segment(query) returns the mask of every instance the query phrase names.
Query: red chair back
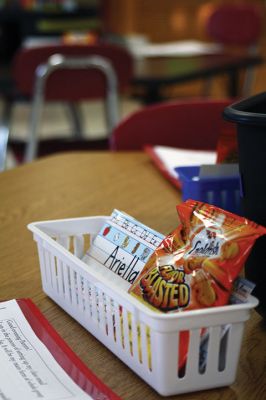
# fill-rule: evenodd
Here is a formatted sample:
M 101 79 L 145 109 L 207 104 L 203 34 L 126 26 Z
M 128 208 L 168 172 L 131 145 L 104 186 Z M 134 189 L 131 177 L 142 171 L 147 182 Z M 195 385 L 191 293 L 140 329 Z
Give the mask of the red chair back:
M 206 30 L 210 38 L 224 45 L 229 45 L 250 46 L 257 43 L 261 34 L 262 26 L 262 9 L 256 5 L 249 3 L 241 3 L 239 4 L 226 4 L 214 7 L 214 10 L 209 17 L 207 21 Z
M 121 47 L 115 45 L 102 43 L 94 45 L 53 45 L 28 48 L 21 48 L 17 53 L 14 59 L 13 66 L 13 75 L 18 89 L 21 94 L 27 96 L 32 96 L 34 84 L 36 68 L 41 64 L 46 63 L 49 57 L 55 54 L 59 54 L 71 57 L 80 57 L 94 55 L 100 55 L 110 61 L 116 73 L 118 81 L 118 91 L 123 92 L 128 88 L 133 72 L 133 61 L 131 56 L 127 50 Z M 52 73 L 46 84 L 45 96 L 46 100 L 57 100 L 76 101 L 80 100 L 103 98 L 106 93 L 106 86 L 105 79 L 102 73 L 95 70 L 89 69 L 87 70 L 62 70 Z
M 195 100 L 179 101 L 154 105 L 141 109 L 129 116 L 119 123 L 111 135 L 110 144 L 111 149 L 116 150 L 141 150 L 146 145 L 159 145 L 177 147 L 187 149 L 210 150 L 216 150 L 218 138 L 223 130 L 233 129 L 231 124 L 223 120 L 222 113 L 225 107 L 232 103 L 232 100 L 214 100 Z

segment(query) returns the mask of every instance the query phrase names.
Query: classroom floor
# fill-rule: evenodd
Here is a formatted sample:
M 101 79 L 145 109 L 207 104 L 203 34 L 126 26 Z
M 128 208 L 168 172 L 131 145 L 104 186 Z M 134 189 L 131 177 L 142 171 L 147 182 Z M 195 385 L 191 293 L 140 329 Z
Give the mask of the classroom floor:
M 39 133 L 39 138 L 72 137 L 70 120 L 68 114 L 67 107 L 59 103 L 46 104 L 43 110 Z M 80 105 L 83 123 L 84 136 L 89 139 L 100 138 L 104 137 L 107 135 L 104 117 L 104 110 L 103 103 L 99 101 L 94 101 L 92 102 L 85 102 Z M 22 104 L 16 104 L 12 111 L 12 120 L 10 130 L 10 138 L 25 140 L 27 137 L 27 133 L 30 109 L 29 105 L 24 103 Z M 139 102 L 129 99 L 121 99 L 120 106 L 120 117 L 122 118 L 138 109 L 142 106 Z M 7 169 L 14 167 L 16 163 L 11 152 L 9 150 L 7 160 Z M 0 101 L 0 110 L 2 105 Z

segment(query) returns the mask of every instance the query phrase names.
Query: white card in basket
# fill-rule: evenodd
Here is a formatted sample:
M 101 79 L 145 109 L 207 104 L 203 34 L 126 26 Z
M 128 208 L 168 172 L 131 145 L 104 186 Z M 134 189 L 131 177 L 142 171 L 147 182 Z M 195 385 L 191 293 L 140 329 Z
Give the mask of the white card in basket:
M 102 228 L 94 240 L 90 248 L 82 260 L 92 268 L 97 268 L 98 271 L 109 277 L 121 287 L 127 290 L 135 280 L 151 255 L 161 242 L 165 236 L 146 226 L 130 216 L 115 209 L 110 218 Z

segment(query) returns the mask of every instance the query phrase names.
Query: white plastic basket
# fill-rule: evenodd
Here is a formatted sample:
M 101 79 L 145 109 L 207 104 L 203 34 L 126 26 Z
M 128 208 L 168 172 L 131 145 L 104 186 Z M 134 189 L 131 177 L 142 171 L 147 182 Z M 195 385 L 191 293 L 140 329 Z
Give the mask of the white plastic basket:
M 92 241 L 108 217 L 99 216 L 82 218 L 37 222 L 27 225 L 33 233 L 38 247 L 43 291 L 68 313 L 160 394 L 165 396 L 230 385 L 235 379 L 238 363 L 245 320 L 249 319 L 251 309 L 258 304 L 258 300 L 251 295 L 247 303 L 198 310 L 168 315 L 154 312 L 112 283 L 104 276 L 88 266 L 81 259 L 88 247 L 88 238 Z M 179 335 L 180 331 L 190 331 L 189 348 L 185 370 L 181 376 L 178 367 Z M 208 336 L 206 365 L 203 370 L 199 368 L 199 361 L 202 350 L 202 328 L 207 328 Z M 222 336 L 225 324 L 229 327 L 227 334 Z

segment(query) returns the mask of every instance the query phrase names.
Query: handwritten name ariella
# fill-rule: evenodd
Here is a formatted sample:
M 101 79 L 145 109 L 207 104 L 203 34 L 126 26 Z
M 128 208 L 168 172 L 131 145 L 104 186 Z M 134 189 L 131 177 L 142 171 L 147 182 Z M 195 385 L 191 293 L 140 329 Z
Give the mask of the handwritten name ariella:
M 136 255 L 132 258 L 129 264 L 127 266 L 123 256 L 121 259 L 117 256 L 119 248 L 119 246 L 118 245 L 108 257 L 104 263 L 105 266 L 127 281 L 132 284 L 134 282 L 140 271 L 136 270 L 134 270 L 137 263 L 138 263 L 139 259 Z

